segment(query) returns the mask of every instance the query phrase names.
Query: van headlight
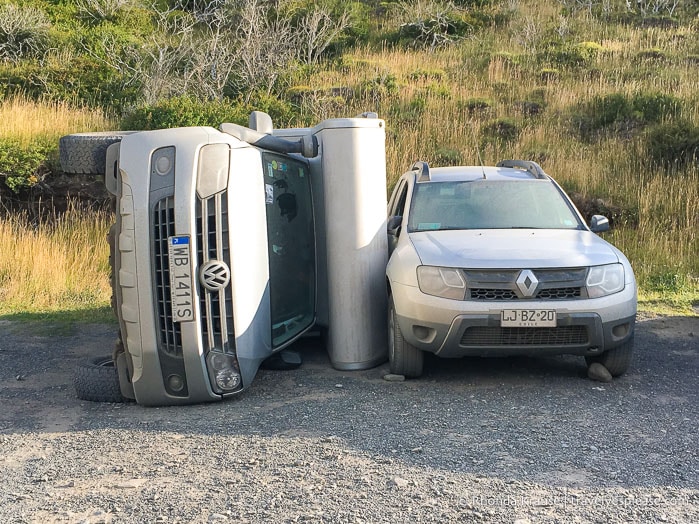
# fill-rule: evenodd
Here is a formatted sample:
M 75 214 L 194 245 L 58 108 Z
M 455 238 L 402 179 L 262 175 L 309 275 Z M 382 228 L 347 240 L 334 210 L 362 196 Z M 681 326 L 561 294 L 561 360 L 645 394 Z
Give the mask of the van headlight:
M 422 292 L 426 294 L 448 299 L 459 300 L 464 300 L 466 289 L 466 283 L 460 269 L 429 266 L 418 266 L 417 271 L 417 278 L 419 287 Z
M 587 291 L 590 298 L 596 298 L 606 296 L 623 290 L 625 285 L 625 275 L 623 265 L 619 263 L 590 267 L 587 277 L 586 284 Z

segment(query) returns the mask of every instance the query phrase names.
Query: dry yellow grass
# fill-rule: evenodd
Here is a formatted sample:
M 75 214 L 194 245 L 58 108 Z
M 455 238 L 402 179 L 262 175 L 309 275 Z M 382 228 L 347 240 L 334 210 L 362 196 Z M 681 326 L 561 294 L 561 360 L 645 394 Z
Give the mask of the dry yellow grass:
M 52 138 L 76 132 L 105 130 L 114 127 L 114 123 L 101 112 L 84 108 L 77 108 L 61 102 L 36 102 L 22 96 L 14 96 L 0 103 L 0 137 L 12 137 L 23 143 L 28 143 L 39 138 Z
M 108 213 L 101 211 L 85 211 L 72 206 L 65 214 L 35 225 L 24 215 L 0 218 L 0 308 L 0 314 L 24 312 L 71 311 L 104 307 L 109 304 L 111 294 L 109 282 L 107 231 L 112 220 Z

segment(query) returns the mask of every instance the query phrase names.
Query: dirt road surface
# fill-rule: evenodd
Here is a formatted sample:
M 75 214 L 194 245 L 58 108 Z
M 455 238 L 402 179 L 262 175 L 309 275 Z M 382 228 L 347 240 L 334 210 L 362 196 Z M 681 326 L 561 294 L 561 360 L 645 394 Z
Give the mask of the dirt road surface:
M 67 334 L 5 321 L 0 326 L 0 522 L 78 522 L 82 523 L 201 522 L 323 522 L 331 523 L 458 522 L 536 523 L 545 522 L 699 522 L 699 317 L 655 317 L 638 322 L 635 360 L 629 374 L 608 384 L 590 381 L 582 358 L 426 359 L 426 375 L 417 381 L 386 382 L 387 365 L 362 372 L 334 371 L 317 339 L 302 341 L 298 346 L 305 364 L 293 371 L 260 371 L 249 391 L 226 402 L 182 407 L 148 408 L 133 404 L 90 403 L 76 399 L 71 382 L 76 363 L 87 356 L 110 353 L 115 328 L 103 325 L 84 325 Z

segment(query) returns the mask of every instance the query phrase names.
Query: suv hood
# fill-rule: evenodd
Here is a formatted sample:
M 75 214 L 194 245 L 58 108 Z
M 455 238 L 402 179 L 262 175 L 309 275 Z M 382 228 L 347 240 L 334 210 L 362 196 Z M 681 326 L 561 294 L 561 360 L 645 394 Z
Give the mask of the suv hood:
M 411 232 L 409 236 L 422 263 L 426 265 L 471 268 L 534 268 L 557 267 L 580 267 L 618 262 L 619 260 L 613 247 L 595 234 L 589 231 L 573 230 L 551 230 L 514 229 L 510 230 L 465 230 Z

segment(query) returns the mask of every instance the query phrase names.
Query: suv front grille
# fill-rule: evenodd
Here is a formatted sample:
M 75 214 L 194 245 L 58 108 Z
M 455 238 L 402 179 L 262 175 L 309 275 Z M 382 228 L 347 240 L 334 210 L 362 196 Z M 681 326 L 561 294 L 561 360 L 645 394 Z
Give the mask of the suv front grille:
M 474 326 L 465 330 L 460 341 L 460 346 L 479 347 L 522 346 L 574 346 L 588 344 L 588 338 L 587 328 L 582 326 L 543 327 L 537 328 Z
M 174 197 L 170 196 L 159 200 L 155 205 L 153 211 L 153 258 L 155 274 L 156 307 L 158 319 L 158 330 L 160 342 L 160 349 L 167 354 L 173 356 L 182 356 L 181 324 L 173 321 L 172 310 L 168 253 L 168 237 L 175 235 L 174 221 Z
M 467 300 L 504 301 L 531 300 L 566 300 L 586 298 L 585 283 L 587 268 L 573 268 L 571 269 L 548 269 L 532 270 L 538 282 L 535 295 L 531 297 L 525 297 L 519 289 L 516 283 L 520 270 L 462 270 L 469 288 L 466 294 Z

